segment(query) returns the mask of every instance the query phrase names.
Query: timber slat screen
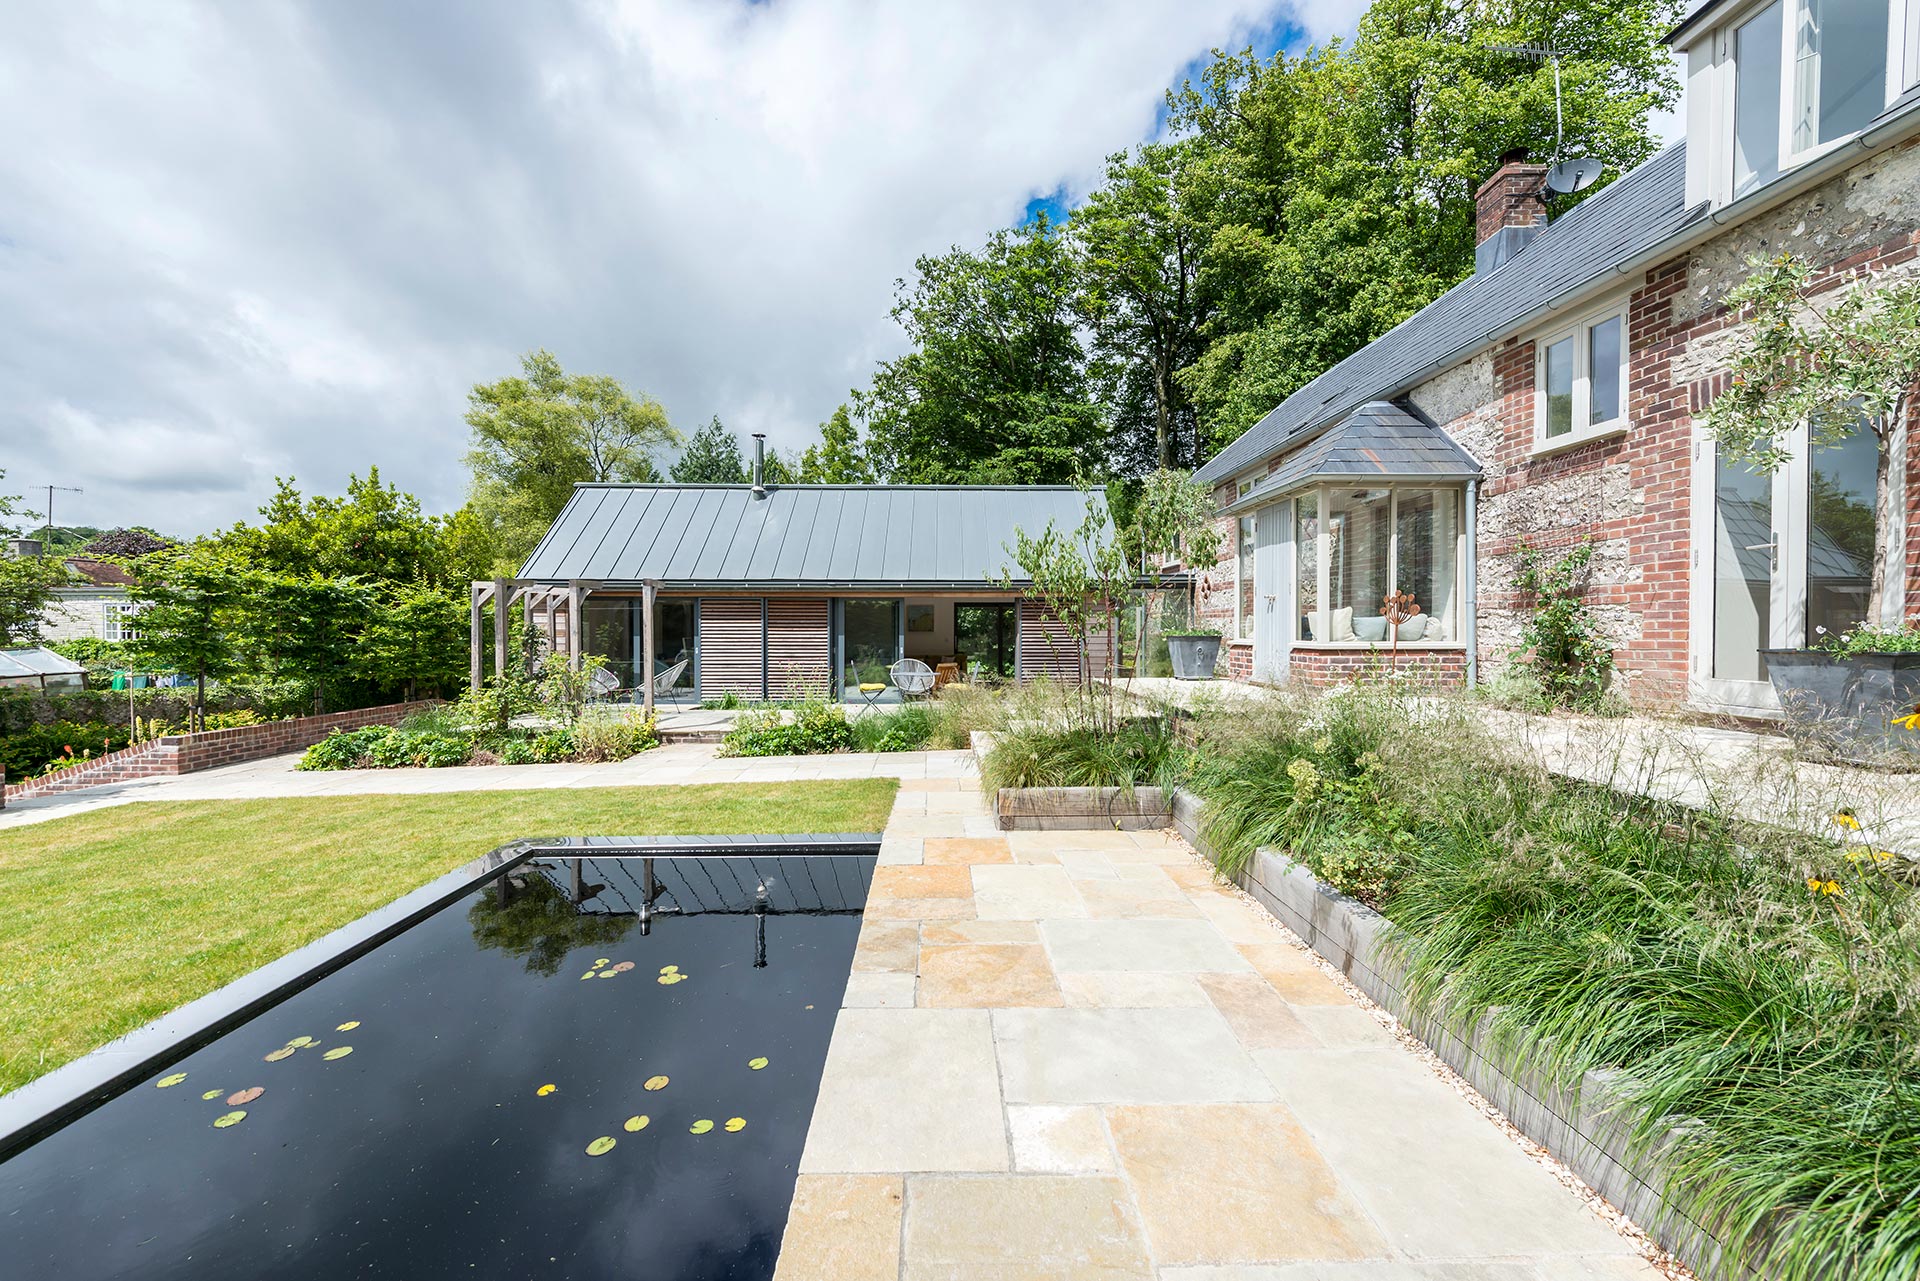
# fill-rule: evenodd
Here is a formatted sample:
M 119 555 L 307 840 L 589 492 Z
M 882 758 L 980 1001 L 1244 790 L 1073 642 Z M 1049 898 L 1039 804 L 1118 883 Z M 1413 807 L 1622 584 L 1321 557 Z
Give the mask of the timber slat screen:
M 767 643 L 766 676 L 771 698 L 827 697 L 831 690 L 831 665 L 830 602 L 824 598 L 811 599 L 769 598 L 767 602 Z
M 700 667 L 699 689 L 702 699 L 721 697 L 729 691 L 742 698 L 757 699 L 765 698 L 766 652 L 765 602 L 761 598 L 709 597 L 701 600 L 699 613 Z

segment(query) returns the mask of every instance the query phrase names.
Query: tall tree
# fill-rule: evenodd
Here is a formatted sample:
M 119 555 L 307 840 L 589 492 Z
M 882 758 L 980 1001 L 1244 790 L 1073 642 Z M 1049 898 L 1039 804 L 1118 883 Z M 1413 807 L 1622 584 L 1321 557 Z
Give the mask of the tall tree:
M 1475 189 L 1508 150 L 1523 146 L 1544 158 L 1554 150 L 1555 104 L 1553 67 L 1503 50 L 1507 45 L 1542 44 L 1559 50 L 1566 137 L 1563 151 L 1599 157 L 1613 177 L 1649 157 L 1658 144 L 1646 128 L 1650 114 L 1673 104 L 1679 91 L 1672 63 L 1658 38 L 1676 17 L 1676 0 L 1500 0 L 1468 6 L 1453 0 L 1374 0 L 1353 41 L 1262 61 L 1248 54 L 1222 57 L 1172 99 L 1171 130 L 1195 143 L 1188 208 L 1209 227 L 1198 284 L 1207 313 L 1204 352 L 1179 375 L 1208 434 L 1211 453 L 1311 378 L 1381 334 L 1472 272 Z
M 920 483 L 956 482 L 1057 483 L 1102 470 L 1103 416 L 1090 388 L 1087 354 L 1080 343 L 1075 256 L 1058 230 L 1044 216 L 1018 228 L 994 233 L 978 254 L 955 247 L 944 255 L 917 259 L 915 283 L 897 282 L 893 317 L 907 333 L 912 350 L 881 365 L 868 392 L 855 395 L 854 409 L 869 423 L 868 453 L 878 473 L 892 480 Z
M 1187 170 L 1196 146 L 1191 139 L 1142 145 L 1131 155 L 1120 153 L 1108 159 L 1104 183 L 1071 216 L 1068 227 L 1079 256 L 1081 297 L 1108 401 L 1120 432 L 1117 452 L 1134 467 L 1194 467 L 1201 461 L 1193 407 L 1175 375 L 1199 357 L 1207 308 L 1197 281 L 1208 228 L 1193 208 Z M 1130 440 L 1125 430 L 1130 423 L 1146 429 Z
M 276 678 L 312 682 L 315 714 L 325 711 L 328 683 L 338 683 L 356 670 L 361 637 L 370 619 L 373 606 L 373 589 L 356 580 L 315 575 L 259 573 L 255 577 L 239 618 L 242 648 Z
M 225 677 L 239 670 L 242 656 L 234 634 L 239 612 L 251 584 L 251 572 L 220 544 L 211 540 L 143 557 L 134 570 L 135 586 L 130 595 L 139 608 L 138 638 L 133 647 L 144 663 L 193 675 L 196 682 L 191 721 L 196 729 L 204 722 L 207 680 Z
M 38 642 L 44 613 L 53 598 L 53 590 L 65 580 L 64 563 L 57 558 L 42 555 L 38 557 L 0 557 L 0 645 L 26 645 Z M 32 518 L 33 514 L 18 507 L 19 497 L 0 495 L 0 537 L 16 536 L 20 529 L 10 522 L 16 517 Z
M 820 428 L 820 440 L 806 449 L 801 458 L 799 478 L 803 484 L 854 484 L 869 483 L 874 479 L 873 470 L 846 404 L 841 404 Z
M 685 484 L 741 484 L 748 479 L 737 437 L 723 425 L 716 414 L 706 426 L 695 432 L 688 440 L 684 451 L 671 467 L 671 480 Z
M 368 676 L 382 685 L 400 690 L 409 702 L 424 688 L 440 693 L 457 688 L 465 677 L 469 638 L 468 604 L 464 596 L 447 588 L 391 584 L 378 594 L 363 641 L 362 665 Z
M 467 580 L 473 567 L 457 563 L 444 531 L 448 520 L 425 515 L 416 497 L 382 482 L 377 466 L 364 477 L 350 476 L 344 497 L 302 496 L 293 477 L 277 479 L 275 496 L 258 510 L 263 520 L 256 526 L 240 523 L 214 537 L 229 551 L 256 569 L 288 574 L 357 577 L 380 582 L 425 583 Z
M 645 482 L 658 478 L 651 454 L 680 440 L 657 401 L 628 391 L 610 377 L 566 374 L 556 357 L 542 348 L 522 358 L 522 374 L 472 388 L 466 420 L 472 430 L 472 447 L 466 457 L 473 476 L 471 505 L 495 535 L 495 560 L 500 567 L 516 567 L 568 500 L 576 482 Z

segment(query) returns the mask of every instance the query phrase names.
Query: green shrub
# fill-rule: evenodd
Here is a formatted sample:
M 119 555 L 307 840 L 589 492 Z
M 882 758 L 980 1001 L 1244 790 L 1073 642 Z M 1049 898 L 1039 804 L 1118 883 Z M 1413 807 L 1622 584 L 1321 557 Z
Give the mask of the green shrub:
M 572 727 L 577 759 L 584 761 L 615 761 L 624 760 L 659 745 L 660 739 L 655 718 L 630 709 L 596 709 L 581 716 Z
M 1138 784 L 1170 785 L 1177 782 L 1188 759 L 1169 720 L 1158 716 L 1121 722 L 1114 732 L 1083 726 L 1060 729 L 1047 724 L 1021 723 L 999 731 L 981 767 L 983 787 L 990 793 L 1006 787 L 1132 787 Z
M 923 750 L 928 744 L 934 731 L 935 715 L 926 703 L 911 703 L 888 713 L 871 713 L 854 719 L 851 723 L 857 750 L 869 752 L 894 752 Z
M 722 742 L 721 754 L 728 756 L 770 756 L 824 754 L 852 749 L 856 742 L 854 730 L 841 707 L 820 702 L 810 702 L 799 707 L 791 716 L 776 710 L 741 713 Z
M 295 768 L 302 770 L 339 770 L 365 767 L 376 745 L 396 733 L 393 728 L 385 726 L 370 726 L 355 730 L 336 731 L 306 749 Z
M 82 723 L 61 721 L 52 724 L 28 726 L 0 737 L 0 766 L 9 778 L 16 781 L 125 748 L 131 739 L 127 726 L 94 721 Z
M 536 735 L 530 742 L 535 763 L 556 763 L 572 760 L 576 751 L 573 732 L 569 729 L 561 728 L 546 730 Z
M 1521 642 L 1512 657 L 1529 667 L 1546 701 L 1552 705 L 1594 711 L 1602 707 L 1613 668 L 1613 651 L 1585 600 L 1586 577 L 1595 547 L 1589 537 L 1555 559 L 1521 539 L 1515 547 L 1514 589 L 1529 598 L 1531 608 L 1521 628 Z

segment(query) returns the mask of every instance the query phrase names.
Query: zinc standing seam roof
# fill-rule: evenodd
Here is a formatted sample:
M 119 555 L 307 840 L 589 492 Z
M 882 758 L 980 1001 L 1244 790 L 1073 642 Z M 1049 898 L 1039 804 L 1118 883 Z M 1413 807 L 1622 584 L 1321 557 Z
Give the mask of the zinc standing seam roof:
M 668 588 L 991 587 L 1014 565 L 1009 550 L 1018 527 L 1036 536 L 1050 523 L 1065 534 L 1083 522 L 1089 500 L 1105 512 L 1103 495 L 1066 486 L 895 486 L 769 485 L 760 497 L 747 485 L 649 485 L 585 484 L 577 486 L 569 502 L 522 568 L 519 577 L 538 581 L 655 582 Z
M 1211 485 L 1277 452 L 1295 447 L 1370 401 L 1398 395 L 1432 366 L 1468 358 L 1501 332 L 1560 295 L 1587 284 L 1675 233 L 1704 212 L 1685 207 L 1685 143 L 1680 141 L 1559 217 L 1507 263 L 1490 272 L 1471 276 L 1397 326 L 1304 385 L 1196 472 L 1196 479 Z

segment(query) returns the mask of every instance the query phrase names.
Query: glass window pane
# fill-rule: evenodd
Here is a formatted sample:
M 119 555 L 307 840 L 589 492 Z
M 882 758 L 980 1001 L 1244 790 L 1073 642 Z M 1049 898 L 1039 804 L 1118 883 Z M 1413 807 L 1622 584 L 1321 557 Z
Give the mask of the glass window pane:
M 1758 681 L 1766 678 L 1765 663 L 1757 651 L 1770 645 L 1771 591 L 1773 555 L 1772 479 L 1767 475 L 1756 473 L 1743 464 L 1717 459 L 1715 484 L 1713 676 L 1720 680 Z
M 1790 128 L 1795 153 L 1858 131 L 1878 115 L 1885 104 L 1885 79 L 1889 26 L 1886 0 L 1798 0 L 1794 37 L 1794 100 Z
M 614 597 L 588 597 L 583 610 L 584 624 L 583 645 L 584 653 L 606 659 L 605 670 L 617 680 L 622 689 L 635 687 L 635 663 L 640 653 L 632 630 L 639 620 L 634 599 Z
M 1387 592 L 1391 531 L 1391 492 L 1385 489 L 1350 490 L 1340 488 L 1329 493 L 1325 535 L 1329 574 L 1329 639 L 1333 641 L 1383 642 L 1386 638 L 1386 622 L 1380 611 Z
M 1781 97 L 1781 6 L 1774 3 L 1735 32 L 1735 51 L 1734 196 L 1738 196 L 1778 176 Z
M 1255 518 L 1250 514 L 1239 518 L 1237 528 L 1238 549 L 1237 554 L 1238 598 L 1238 639 L 1249 639 L 1253 635 L 1255 543 Z
M 888 682 L 888 668 L 901 657 L 899 646 L 899 601 L 889 600 L 848 600 L 843 602 L 843 672 L 844 688 L 850 691 L 862 683 L 884 684 Z
M 1808 644 L 1819 641 L 1821 627 L 1834 634 L 1848 632 L 1866 618 L 1874 544 L 1874 497 L 1878 440 L 1864 421 L 1845 440 L 1816 447 L 1810 455 L 1808 545 L 1806 551 Z
M 1014 676 L 1015 640 L 1017 629 L 1014 604 L 962 604 L 955 608 L 955 629 L 958 660 L 970 679 L 976 671 L 985 676 L 1008 678 Z
M 1320 546 L 1319 502 L 1317 493 L 1305 493 L 1296 500 L 1295 560 L 1297 572 L 1296 595 L 1301 616 L 1299 640 L 1318 641 L 1327 639 L 1326 630 L 1320 616 L 1318 581 Z
M 1397 511 L 1396 590 L 1412 595 L 1421 612 L 1431 621 L 1420 626 L 1420 635 L 1405 635 L 1402 639 L 1432 641 L 1451 639 L 1458 538 L 1458 490 L 1401 491 Z
M 657 681 L 672 675 L 657 691 L 657 696 L 692 695 L 698 677 L 694 660 L 696 637 L 696 602 L 690 599 L 682 600 L 656 597 L 653 668 L 652 675 Z
M 1622 335 L 1622 320 L 1616 316 L 1594 326 L 1588 331 L 1590 392 L 1589 425 L 1611 422 L 1621 415 L 1620 382 Z
M 1546 436 L 1551 439 L 1571 432 L 1573 422 L 1572 404 L 1574 340 L 1570 337 L 1549 345 L 1545 358 Z

